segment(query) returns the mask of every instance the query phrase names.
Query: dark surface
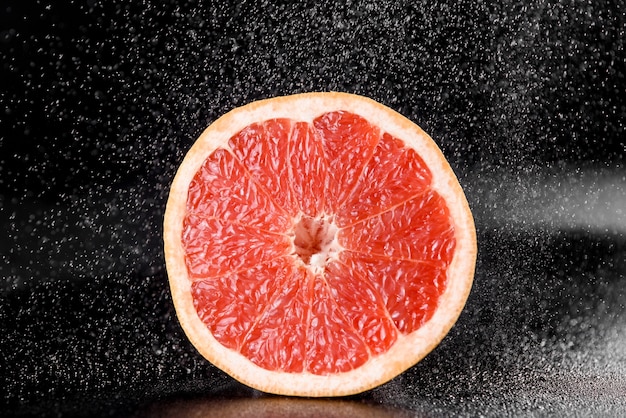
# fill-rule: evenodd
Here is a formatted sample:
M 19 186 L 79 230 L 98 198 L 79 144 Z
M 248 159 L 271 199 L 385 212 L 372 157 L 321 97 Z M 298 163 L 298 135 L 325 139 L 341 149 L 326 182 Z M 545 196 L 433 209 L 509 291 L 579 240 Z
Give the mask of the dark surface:
M 2 416 L 175 416 L 224 408 L 224 403 L 260 413 L 305 416 L 318 413 L 424 416 L 620 415 L 626 412 L 626 194 L 625 144 L 626 104 L 625 5 L 623 1 L 458 2 L 454 4 L 371 2 L 275 4 L 256 2 L 197 6 L 194 2 L 87 2 L 4 1 L 0 7 L 0 386 Z M 239 385 L 202 359 L 186 340 L 173 311 L 162 254 L 161 221 L 170 182 L 187 149 L 210 122 L 229 109 L 260 98 L 312 90 L 339 90 L 367 95 L 405 114 L 432 135 L 458 174 L 476 218 L 479 252 L 475 284 L 464 312 L 446 339 L 423 361 L 386 385 L 357 396 L 315 404 L 263 395 Z

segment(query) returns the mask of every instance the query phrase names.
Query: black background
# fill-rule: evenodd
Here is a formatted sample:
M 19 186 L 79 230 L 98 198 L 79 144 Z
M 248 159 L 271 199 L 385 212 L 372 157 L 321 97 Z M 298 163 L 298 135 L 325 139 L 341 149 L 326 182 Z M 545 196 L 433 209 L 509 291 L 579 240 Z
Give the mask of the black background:
M 625 43 L 626 7 L 623 1 L 459 1 L 452 4 L 428 2 L 279 2 L 106 1 L 8 1 L 0 6 L 0 384 L 4 415 L 97 416 L 155 415 L 171 407 L 220 399 L 269 398 L 238 384 L 203 360 L 186 340 L 173 311 L 162 254 L 161 222 L 169 185 L 182 158 L 200 132 L 225 111 L 257 99 L 306 91 L 343 90 L 372 97 L 412 119 L 434 137 L 456 172 L 476 217 L 479 251 L 475 285 L 459 322 L 442 344 L 421 363 L 382 387 L 343 401 L 325 400 L 332 412 L 355 404 L 377 413 L 407 416 L 566 414 L 574 412 L 612 415 L 626 409 L 626 168 L 626 64 Z M 293 399 L 291 412 L 316 412 Z

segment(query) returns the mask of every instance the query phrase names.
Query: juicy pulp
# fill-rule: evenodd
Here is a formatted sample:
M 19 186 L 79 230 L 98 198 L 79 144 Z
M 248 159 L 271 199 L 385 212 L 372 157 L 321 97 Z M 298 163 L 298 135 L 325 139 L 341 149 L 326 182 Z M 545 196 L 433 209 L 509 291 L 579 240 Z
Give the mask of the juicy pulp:
M 454 231 L 445 202 L 431 187 L 432 177 L 427 165 L 412 148 L 353 113 L 338 111 L 324 114 L 309 123 L 284 119 L 272 119 L 250 125 L 231 138 L 227 147 L 216 150 L 208 157 L 190 184 L 182 239 L 194 303 L 199 316 L 220 344 L 237 351 L 262 368 L 296 373 L 307 372 L 321 375 L 348 371 L 387 351 L 401 334 L 408 334 L 420 328 L 433 314 L 446 285 L 446 271 L 455 251 Z

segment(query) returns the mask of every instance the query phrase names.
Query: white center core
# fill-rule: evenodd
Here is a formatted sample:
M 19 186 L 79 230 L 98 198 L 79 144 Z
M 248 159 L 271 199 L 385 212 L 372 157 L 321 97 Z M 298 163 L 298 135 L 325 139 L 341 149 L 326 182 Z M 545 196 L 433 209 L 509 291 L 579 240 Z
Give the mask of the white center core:
M 322 216 L 314 218 L 304 215 L 294 224 L 294 242 L 295 253 L 305 266 L 312 270 L 313 273 L 322 273 L 327 263 L 336 258 L 341 249 L 340 245 L 337 241 L 337 233 L 339 229 L 334 222 L 333 216 Z

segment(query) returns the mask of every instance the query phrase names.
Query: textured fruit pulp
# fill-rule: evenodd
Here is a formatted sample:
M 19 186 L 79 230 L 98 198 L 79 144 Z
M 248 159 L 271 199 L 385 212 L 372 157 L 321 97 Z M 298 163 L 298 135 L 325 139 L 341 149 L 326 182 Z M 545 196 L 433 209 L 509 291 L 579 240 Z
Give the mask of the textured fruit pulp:
M 355 114 L 341 111 L 322 114 L 311 123 L 275 118 L 250 125 L 231 138 L 227 147 L 214 151 L 191 181 L 182 238 L 194 303 L 199 316 L 217 340 L 265 369 L 297 373 L 307 372 L 322 375 L 348 371 L 387 351 L 401 335 L 410 333 L 421 327 L 433 314 L 446 285 L 446 272 L 455 248 L 454 231 L 445 202 L 431 187 L 431 172 L 415 151 Z

